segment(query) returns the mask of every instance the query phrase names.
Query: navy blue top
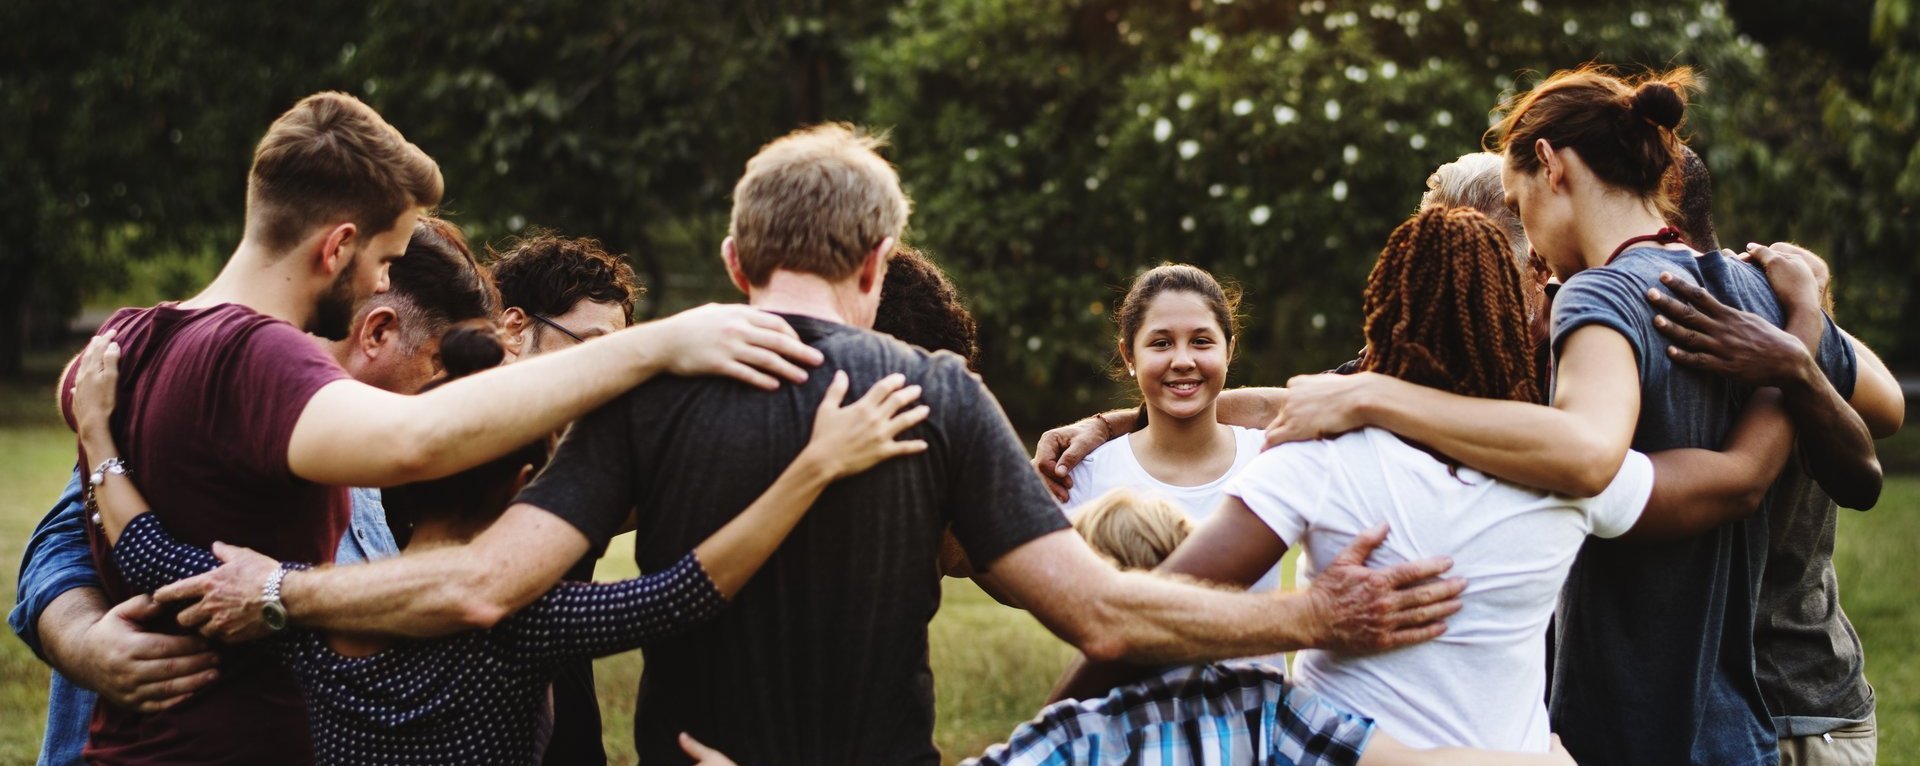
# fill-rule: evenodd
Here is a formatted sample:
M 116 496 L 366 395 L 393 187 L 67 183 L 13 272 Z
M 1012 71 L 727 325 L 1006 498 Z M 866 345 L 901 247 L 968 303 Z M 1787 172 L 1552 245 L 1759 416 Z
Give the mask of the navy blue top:
M 1583 764 L 1777 764 L 1777 734 L 1761 694 L 1755 671 L 1754 628 L 1760 582 L 1768 547 L 1769 506 L 1765 502 L 1755 514 L 1684 541 L 1654 544 L 1588 538 L 1571 571 L 1556 614 L 1555 670 L 1550 693 L 1551 724 L 1573 756 Z M 1766 279 L 1756 268 L 1716 252 L 1701 255 L 1655 247 L 1629 249 L 1610 265 L 1573 275 L 1554 298 L 1552 341 L 1556 356 L 1571 333 L 1589 325 L 1601 325 L 1626 337 L 1637 355 L 1642 402 L 1631 447 L 1647 453 L 1681 447 L 1719 449 L 1752 389 L 1675 365 L 1664 351 L 1668 344 L 1652 325 L 1653 311 L 1644 296 L 1664 271 L 1704 288 L 1724 303 L 1782 325 L 1783 315 Z M 1851 396 L 1856 362 L 1850 345 L 1830 320 L 1815 358 L 1843 397 Z M 1776 482 L 1769 498 L 1779 495 L 1784 482 L 1809 481 L 1803 472 L 1788 469 Z
M 405 641 L 366 657 L 347 657 L 332 651 L 321 633 L 294 629 L 271 643 L 298 678 L 305 698 L 319 764 L 537 764 L 545 739 L 547 690 L 555 667 L 568 658 L 615 654 L 709 619 L 726 605 L 694 554 L 688 553 L 667 569 L 640 578 L 606 583 L 564 583 L 493 628 L 423 641 Z M 216 568 L 220 563 L 209 551 L 176 541 L 150 512 L 131 521 L 113 550 L 115 560 L 130 585 L 146 591 Z

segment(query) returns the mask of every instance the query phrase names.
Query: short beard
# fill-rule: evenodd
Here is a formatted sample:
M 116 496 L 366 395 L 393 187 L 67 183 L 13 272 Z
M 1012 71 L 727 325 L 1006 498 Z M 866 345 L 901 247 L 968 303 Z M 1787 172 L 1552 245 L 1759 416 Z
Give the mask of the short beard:
M 320 296 L 306 330 L 329 341 L 340 341 L 349 337 L 358 304 L 361 297 L 354 294 L 354 263 L 348 262 L 325 292 Z

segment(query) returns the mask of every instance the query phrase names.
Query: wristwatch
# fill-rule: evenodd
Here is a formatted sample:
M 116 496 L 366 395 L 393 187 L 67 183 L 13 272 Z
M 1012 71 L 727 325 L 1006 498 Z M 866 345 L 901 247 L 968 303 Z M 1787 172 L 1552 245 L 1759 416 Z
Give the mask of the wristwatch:
M 263 588 L 262 620 L 270 630 L 276 633 L 285 629 L 288 624 L 288 616 L 280 594 L 281 584 L 289 569 L 282 565 L 270 575 Z

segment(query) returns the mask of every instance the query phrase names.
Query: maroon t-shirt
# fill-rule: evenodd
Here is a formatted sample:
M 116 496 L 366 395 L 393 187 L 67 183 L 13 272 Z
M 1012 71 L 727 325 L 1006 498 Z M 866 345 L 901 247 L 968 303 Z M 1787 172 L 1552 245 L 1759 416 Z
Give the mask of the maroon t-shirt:
M 287 464 L 290 436 L 307 403 L 320 388 L 348 376 L 312 337 L 287 323 L 232 303 L 192 310 L 165 303 L 149 309 L 122 309 L 102 327 L 116 330 L 122 353 L 113 435 L 149 505 L 175 537 L 205 547 L 216 541 L 248 547 L 283 561 L 329 562 L 350 516 L 346 491 L 295 477 Z M 219 681 L 172 708 L 157 714 L 138 714 L 106 704 L 96 705 L 86 759 L 108 764 L 311 764 L 313 757 L 304 706 L 292 675 L 262 648 L 241 646 L 222 651 Z M 96 565 L 111 599 L 116 603 L 132 595 L 111 564 L 103 538 L 90 529 Z M 162 628 L 178 632 L 170 619 Z M 71 375 L 62 389 L 71 392 Z

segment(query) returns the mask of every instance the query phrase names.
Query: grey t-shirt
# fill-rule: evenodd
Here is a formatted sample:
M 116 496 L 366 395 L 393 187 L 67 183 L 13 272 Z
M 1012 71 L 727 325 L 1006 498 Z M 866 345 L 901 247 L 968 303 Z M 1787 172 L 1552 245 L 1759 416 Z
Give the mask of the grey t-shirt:
M 814 413 L 835 370 L 849 373 L 852 399 L 887 374 L 898 372 L 922 387 L 931 418 L 901 436 L 928 440 L 927 453 L 888 461 L 829 487 L 781 547 L 716 620 L 644 646 L 645 664 L 635 715 L 635 744 L 644 764 L 686 762 L 674 738 L 683 730 L 744 764 L 935 764 L 933 683 L 927 657 L 927 625 L 941 602 L 937 554 L 948 525 L 977 567 L 986 570 L 1002 555 L 1032 539 L 1069 527 L 996 402 L 953 353 L 928 353 L 883 335 L 809 317 L 786 316 L 796 331 L 827 358 L 805 384 L 766 392 L 726 379 L 665 377 L 650 381 L 576 423 L 552 463 L 519 498 L 568 520 L 599 546 L 616 531 L 630 508 L 638 509 L 636 559 L 643 572 L 668 567 L 752 503 L 810 440 Z
M 1781 736 L 1815 736 L 1867 719 L 1874 711 L 1874 695 L 1864 676 L 1864 654 L 1857 634 L 1841 607 L 1833 561 L 1838 506 L 1815 482 L 1807 481 L 1772 488 L 1769 523 L 1770 543 L 1761 590 L 1761 601 L 1755 631 L 1758 673 L 1764 697 Z M 1795 454 L 1784 473 L 1803 473 L 1801 457 Z
M 1774 764 L 1778 759 L 1775 729 L 1756 676 L 1755 622 L 1775 500 L 1796 494 L 1810 479 L 1800 470 L 1783 471 L 1757 513 L 1687 540 L 1657 544 L 1588 539 L 1570 574 L 1556 616 L 1555 668 L 1550 695 L 1551 721 L 1573 756 L 1584 764 L 1690 763 Z M 1700 255 L 1654 247 L 1629 250 L 1607 267 L 1586 270 L 1570 278 L 1554 298 L 1552 342 L 1557 356 L 1567 336 L 1589 325 L 1608 327 L 1630 341 L 1638 360 L 1641 402 L 1632 448 L 1648 453 L 1679 447 L 1718 449 L 1752 389 L 1675 365 L 1664 352 L 1666 341 L 1652 326 L 1653 311 L 1643 296 L 1664 270 L 1706 289 L 1723 302 L 1781 324 L 1782 315 L 1765 277 L 1752 267 L 1714 252 Z M 1851 395 L 1855 362 L 1850 346 L 1830 322 L 1816 358 L 1842 395 Z

